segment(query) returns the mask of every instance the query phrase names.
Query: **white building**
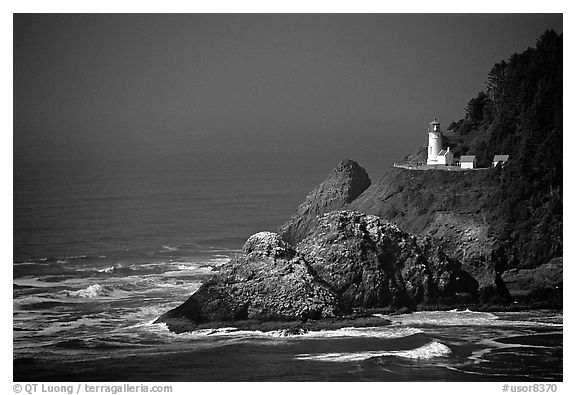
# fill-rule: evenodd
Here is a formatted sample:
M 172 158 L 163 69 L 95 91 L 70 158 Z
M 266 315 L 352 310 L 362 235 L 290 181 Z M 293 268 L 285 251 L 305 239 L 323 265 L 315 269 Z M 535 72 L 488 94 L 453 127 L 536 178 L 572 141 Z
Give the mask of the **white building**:
M 495 167 L 500 163 L 502 165 L 508 161 L 509 159 L 509 155 L 495 155 L 493 159 L 493 161 L 492 166 Z
M 440 128 L 440 124 L 435 117 L 434 120 L 430 123 L 430 127 L 428 130 L 428 136 L 429 138 L 428 142 L 428 146 L 427 165 L 438 165 L 438 155 L 442 148 L 442 137 Z
M 450 150 L 450 147 L 446 147 L 448 148 L 445 150 L 444 149 L 439 152 L 437 156 L 437 164 L 441 165 L 452 166 L 453 164 L 453 154 Z
M 461 156 L 460 161 L 460 167 L 463 169 L 472 169 L 476 167 L 476 159 L 475 155 L 471 155 L 469 156 Z

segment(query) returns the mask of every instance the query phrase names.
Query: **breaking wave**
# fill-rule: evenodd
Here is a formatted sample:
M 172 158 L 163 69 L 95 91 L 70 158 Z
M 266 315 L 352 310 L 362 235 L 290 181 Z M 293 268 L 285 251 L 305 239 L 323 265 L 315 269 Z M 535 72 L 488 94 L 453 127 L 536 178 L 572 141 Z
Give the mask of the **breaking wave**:
M 450 355 L 451 351 L 449 347 L 441 343 L 434 341 L 418 348 L 412 350 L 394 351 L 369 351 L 342 353 L 299 354 L 295 356 L 296 359 L 301 360 L 328 362 L 358 362 L 372 358 L 387 357 L 396 357 L 417 360 L 425 360 L 434 358 L 443 357 Z
M 309 338 L 314 339 L 329 338 L 368 338 L 391 339 L 400 339 L 425 332 L 419 329 L 410 327 L 372 327 L 360 328 L 350 327 L 333 330 L 307 331 L 302 329 L 285 329 L 269 331 L 247 330 L 242 330 L 235 327 L 229 327 L 206 329 L 201 329 L 180 334 L 175 334 L 169 330 L 165 323 L 160 323 L 152 324 L 157 319 L 155 318 L 145 324 L 153 331 L 163 332 L 177 337 L 198 338 L 209 336 L 222 336 L 272 338 Z
M 99 284 L 93 284 L 86 288 L 75 291 L 62 291 L 62 294 L 69 297 L 78 298 L 106 297 L 111 295 L 113 288 L 109 286 L 102 286 Z
M 416 334 L 423 333 L 423 331 L 419 329 L 411 327 L 395 327 L 386 326 L 382 327 L 370 327 L 360 328 L 350 327 L 333 330 L 311 331 L 303 334 L 303 336 L 317 338 L 329 338 L 352 337 L 392 339 L 396 339 L 411 336 Z

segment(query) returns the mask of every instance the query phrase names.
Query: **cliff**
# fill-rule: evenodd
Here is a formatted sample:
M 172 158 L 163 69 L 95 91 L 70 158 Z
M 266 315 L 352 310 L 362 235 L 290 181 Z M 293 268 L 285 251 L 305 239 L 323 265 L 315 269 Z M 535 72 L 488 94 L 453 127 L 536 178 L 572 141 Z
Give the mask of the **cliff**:
M 375 216 L 397 225 L 399 229 L 429 240 L 429 244 L 439 249 L 450 259 L 457 261 L 461 268 L 460 278 L 466 279 L 468 285 L 462 287 L 470 298 L 463 298 L 471 302 L 483 304 L 506 304 L 516 300 L 517 292 L 511 295 L 506 284 L 515 283 L 513 277 L 524 269 L 537 268 L 542 272 L 551 259 L 561 257 L 561 253 L 551 248 L 535 253 L 543 245 L 553 246 L 561 243 L 556 232 L 550 232 L 543 224 L 526 230 L 514 228 L 514 223 L 503 213 L 503 209 L 499 204 L 503 192 L 502 183 L 506 169 L 497 168 L 462 172 L 434 171 L 413 171 L 393 167 L 378 181 L 343 208 Z M 325 212 L 321 210 L 303 214 L 304 218 L 298 217 L 299 211 L 291 218 L 291 222 L 316 224 L 308 229 L 300 228 L 286 234 L 286 226 L 282 226 L 284 239 L 297 241 L 304 239 L 303 244 L 312 238 L 320 242 L 324 236 L 322 228 L 318 228 L 319 215 L 330 212 L 328 207 Z M 562 288 L 562 276 L 557 274 L 562 265 L 554 265 L 553 281 L 546 284 L 542 282 L 531 282 L 533 288 L 525 291 L 537 295 L 541 286 L 558 294 Z M 306 204 L 319 208 L 325 207 L 324 203 L 311 200 L 310 194 Z M 556 297 L 550 304 L 557 305 L 560 298 Z M 363 256 L 353 258 L 361 262 L 366 261 Z M 528 286 L 526 281 L 515 287 Z M 505 271 L 507 281 L 503 281 L 502 275 Z M 542 290 L 541 295 L 550 293 Z M 314 266 L 321 273 L 321 268 Z
M 479 301 L 488 302 L 491 297 L 499 294 L 506 295 L 505 291 L 497 292 L 500 283 L 499 272 L 514 264 L 514 255 L 508 251 L 504 254 L 502 248 L 507 242 L 500 230 L 506 228 L 507 224 L 500 214 L 497 206 L 500 178 L 499 169 L 463 172 L 431 171 L 413 171 L 395 168 L 390 170 L 385 176 L 364 193 L 362 197 L 351 203 L 350 208 L 390 220 L 401 228 L 412 233 L 429 237 L 451 257 L 461 262 L 463 269 L 479 283 L 478 293 Z

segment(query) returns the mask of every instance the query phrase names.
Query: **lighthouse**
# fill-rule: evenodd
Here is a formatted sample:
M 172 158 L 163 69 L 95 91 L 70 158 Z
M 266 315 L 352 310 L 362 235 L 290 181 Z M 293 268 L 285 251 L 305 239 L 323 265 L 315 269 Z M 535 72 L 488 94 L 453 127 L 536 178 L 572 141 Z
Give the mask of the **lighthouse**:
M 433 121 L 430 124 L 428 131 L 428 146 L 427 165 L 438 165 L 438 155 L 442 148 L 442 138 L 440 128 L 440 124 L 435 117 Z

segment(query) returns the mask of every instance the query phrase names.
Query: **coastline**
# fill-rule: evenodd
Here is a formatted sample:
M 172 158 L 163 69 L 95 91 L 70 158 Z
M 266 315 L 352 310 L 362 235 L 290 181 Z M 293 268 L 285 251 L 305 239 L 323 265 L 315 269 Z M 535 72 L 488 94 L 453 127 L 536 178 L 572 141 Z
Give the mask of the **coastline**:
M 419 305 L 417 309 L 413 311 L 405 309 L 379 308 L 362 309 L 346 316 L 317 320 L 269 321 L 247 320 L 210 322 L 197 324 L 185 319 L 172 318 L 162 321 L 171 332 L 178 334 L 188 333 L 200 330 L 229 328 L 240 331 L 256 331 L 265 332 L 278 331 L 284 336 L 304 334 L 311 331 L 334 330 L 351 327 L 355 328 L 378 327 L 389 326 L 392 322 L 390 318 L 401 315 L 407 315 L 417 312 L 432 312 L 487 313 L 516 313 L 536 311 L 548 311 L 554 313 L 563 313 L 563 307 L 556 304 L 543 303 L 537 304 L 491 305 L 466 304 L 460 305 Z M 389 318 L 381 317 L 388 316 Z

